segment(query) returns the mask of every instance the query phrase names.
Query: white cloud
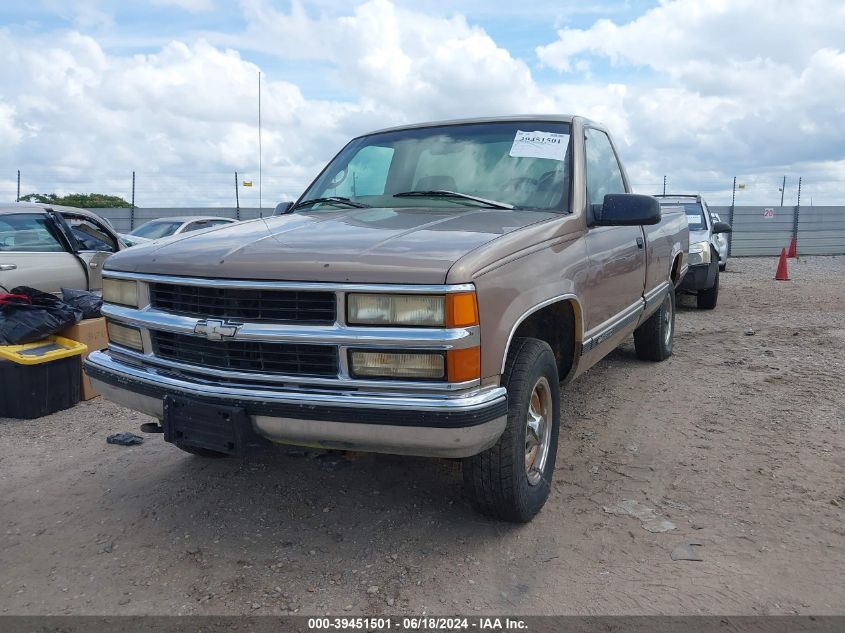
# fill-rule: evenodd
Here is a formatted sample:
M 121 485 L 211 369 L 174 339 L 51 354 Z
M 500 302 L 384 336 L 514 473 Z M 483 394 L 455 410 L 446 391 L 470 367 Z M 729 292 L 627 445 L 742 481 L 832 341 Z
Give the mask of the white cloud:
M 662 170 L 687 171 L 687 179 L 695 183 L 695 174 L 776 171 L 810 166 L 809 160 L 824 161 L 840 157 L 845 149 L 845 130 L 840 124 L 845 110 L 838 95 L 845 95 L 845 54 L 841 49 L 845 7 L 839 0 L 814 0 L 798 3 L 752 0 L 713 1 L 682 0 L 665 2 L 624 25 L 603 18 L 587 29 L 561 28 L 556 42 L 536 48 L 539 60 L 569 77 L 585 62 L 604 61 L 616 69 L 648 70 L 647 80 L 633 84 L 622 105 L 632 133 L 628 140 L 642 164 L 648 166 L 642 178 L 655 180 Z
M 145 54 L 120 54 L 81 32 L 57 32 L 34 38 L 0 30 L 0 54 L 6 61 L 0 81 L 0 150 L 7 173 L 0 174 L 0 196 L 9 198 L 9 176 L 20 166 L 26 187 L 55 191 L 98 190 L 128 195 L 131 170 L 137 170 L 139 205 L 233 204 L 233 171 L 257 181 L 257 77 L 260 66 L 248 58 L 279 60 L 281 65 L 265 64 L 262 86 L 265 207 L 298 193 L 349 137 L 368 130 L 411 121 L 511 113 L 575 112 L 604 122 L 614 131 L 634 182 L 653 192 L 666 174 L 678 187 L 724 192 L 735 173 L 761 179 L 802 169 L 830 199 L 843 184 L 841 158 L 845 153 L 844 101 L 833 96 L 845 94 L 845 57 L 836 27 L 845 22 L 845 9 L 835 0 L 786 5 L 767 2 L 665 2 L 632 21 L 620 24 L 604 19 L 585 29 L 561 28 L 556 41 L 537 49 L 538 60 L 561 74 L 555 79 L 531 66 L 537 60 L 516 58 L 502 43 L 463 16 L 438 17 L 383 0 L 370 0 L 338 13 L 326 5 L 319 11 L 295 1 L 285 13 L 263 0 L 241 0 L 246 29 L 238 34 L 214 32 L 180 38 Z M 327 83 L 349 96 L 332 100 L 309 98 L 316 86 Z M 319 68 L 312 78 L 289 79 L 286 68 Z M 207 0 L 171 0 L 189 11 L 209 8 Z M 257 204 L 256 188 L 241 199 L 244 206 Z M 96 14 L 97 4 L 89 0 L 86 11 Z

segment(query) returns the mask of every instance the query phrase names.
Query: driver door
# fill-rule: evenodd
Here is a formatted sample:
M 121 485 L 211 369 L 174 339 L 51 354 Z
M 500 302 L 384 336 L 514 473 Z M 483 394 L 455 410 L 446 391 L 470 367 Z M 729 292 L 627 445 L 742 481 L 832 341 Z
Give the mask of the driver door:
M 119 250 L 118 240 L 107 228 L 92 218 L 63 213 L 63 217 L 68 224 L 80 248 L 78 255 L 87 266 L 89 291 L 98 291 L 102 289 L 102 271 L 105 261 L 110 255 Z

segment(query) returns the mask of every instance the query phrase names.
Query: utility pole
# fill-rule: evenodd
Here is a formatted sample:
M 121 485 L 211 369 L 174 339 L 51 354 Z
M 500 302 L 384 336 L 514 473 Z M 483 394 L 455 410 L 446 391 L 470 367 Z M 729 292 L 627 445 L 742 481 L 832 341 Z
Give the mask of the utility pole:
M 668 176 L 664 175 L 663 182 L 663 194 L 665 197 L 666 193 L 667 177 Z
M 781 201 L 780 206 L 783 207 L 784 200 L 785 188 L 786 177 L 784 174 L 783 178 L 781 190 Z
M 735 199 L 737 179 L 738 177 L 734 176 L 733 181 L 731 206 L 730 206 L 728 223 L 732 226 L 734 221 Z M 728 257 L 730 257 L 732 245 L 732 233 L 727 233 L 728 241 Z
M 20 202 L 20 187 L 21 173 L 19 169 L 17 171 L 17 191 L 16 202 Z
M 798 182 L 798 186 L 797 203 L 794 211 L 793 222 L 793 237 L 795 241 L 797 247 L 798 231 L 799 220 L 800 210 L 800 203 L 802 182 L 802 178 L 800 176 Z
M 130 220 L 130 231 L 134 229 L 135 211 L 135 200 L 136 178 L 135 172 L 133 169 L 132 176 L 132 190 L 131 197 Z
M 238 172 L 235 170 L 234 175 L 235 192 L 236 200 L 236 220 L 240 220 L 239 194 L 238 183 Z
M 262 193 L 262 148 L 261 125 L 261 74 L 259 70 L 258 75 L 258 133 L 259 155 L 259 216 L 263 218 Z

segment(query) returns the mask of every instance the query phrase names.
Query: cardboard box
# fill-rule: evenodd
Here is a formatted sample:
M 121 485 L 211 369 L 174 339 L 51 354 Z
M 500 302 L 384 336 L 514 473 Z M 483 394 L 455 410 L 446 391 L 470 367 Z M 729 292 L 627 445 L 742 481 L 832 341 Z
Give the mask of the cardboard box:
M 88 349 L 82 356 L 83 361 L 90 352 L 107 348 L 108 340 L 105 317 L 92 319 L 85 319 L 59 333 L 60 336 L 85 344 Z M 83 370 L 80 383 L 81 387 L 80 400 L 89 400 L 99 395 L 92 387 L 87 376 Z

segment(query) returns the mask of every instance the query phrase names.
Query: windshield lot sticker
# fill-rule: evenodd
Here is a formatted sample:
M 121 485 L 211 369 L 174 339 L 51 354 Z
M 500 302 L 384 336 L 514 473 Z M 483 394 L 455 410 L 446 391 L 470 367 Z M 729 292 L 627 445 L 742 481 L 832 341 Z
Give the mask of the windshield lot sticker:
M 700 221 L 700 216 L 696 214 L 697 215 L 693 215 L 687 214 L 687 219 L 689 224 L 698 224 Z
M 569 136 L 565 134 L 537 131 L 529 132 L 518 130 L 509 153 L 511 157 L 524 157 L 548 159 L 563 161 L 566 155 Z

